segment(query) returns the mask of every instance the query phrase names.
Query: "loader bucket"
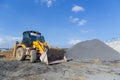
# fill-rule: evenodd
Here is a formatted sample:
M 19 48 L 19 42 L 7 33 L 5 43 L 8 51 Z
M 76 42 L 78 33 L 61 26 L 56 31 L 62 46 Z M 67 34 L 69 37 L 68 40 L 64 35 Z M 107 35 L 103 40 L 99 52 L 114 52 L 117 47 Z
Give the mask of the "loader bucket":
M 55 64 L 60 63 L 67 62 L 67 60 L 65 56 L 64 57 L 65 50 L 56 48 L 52 48 L 48 50 L 40 56 L 41 63 L 42 62 L 46 64 Z

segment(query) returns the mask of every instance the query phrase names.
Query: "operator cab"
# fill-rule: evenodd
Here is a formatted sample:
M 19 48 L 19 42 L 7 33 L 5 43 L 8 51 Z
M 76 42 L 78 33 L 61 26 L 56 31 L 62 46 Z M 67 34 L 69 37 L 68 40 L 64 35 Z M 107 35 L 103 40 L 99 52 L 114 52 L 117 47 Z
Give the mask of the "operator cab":
M 27 31 L 23 32 L 23 38 L 22 43 L 24 44 L 28 47 L 30 47 L 32 42 L 35 41 L 39 41 L 43 43 L 45 42 L 44 36 L 41 35 L 41 33 L 34 31 Z

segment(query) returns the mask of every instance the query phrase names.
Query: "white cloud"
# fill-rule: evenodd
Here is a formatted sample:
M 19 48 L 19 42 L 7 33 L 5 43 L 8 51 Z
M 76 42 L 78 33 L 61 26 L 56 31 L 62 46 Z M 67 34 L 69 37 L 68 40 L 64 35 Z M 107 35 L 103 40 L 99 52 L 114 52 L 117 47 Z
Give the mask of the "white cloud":
M 52 4 L 53 0 L 47 0 L 47 5 L 49 8 Z
M 21 37 L 10 37 L 10 39 L 8 40 L 12 41 L 21 40 Z
M 75 22 L 79 21 L 79 18 L 74 18 L 71 16 L 70 15 L 69 20 L 74 23 Z
M 53 3 L 55 0 L 35 0 L 36 3 L 40 3 L 45 4 L 48 6 L 46 7 L 51 7 Z
M 76 12 L 80 12 L 86 10 L 82 7 L 77 5 L 75 5 L 72 7 L 72 11 L 78 13 Z
M 87 20 L 83 19 L 82 19 L 75 17 L 70 16 L 69 19 L 69 21 L 73 23 L 77 23 L 77 25 L 82 26 L 84 26 L 87 22 Z
M 88 21 L 83 19 L 79 21 L 78 24 L 78 25 L 82 26 L 86 24 L 87 22 Z
M 21 41 L 22 38 L 20 37 L 15 37 L 8 36 L 4 37 L 1 37 L 0 40 L 0 48 L 4 48 L 13 47 L 14 43 L 17 41 Z
M 3 41 L 2 37 L 1 39 L 0 37 L 0 43 L 4 42 Z
M 77 39 L 73 39 L 69 41 L 69 44 L 74 45 L 82 41 Z

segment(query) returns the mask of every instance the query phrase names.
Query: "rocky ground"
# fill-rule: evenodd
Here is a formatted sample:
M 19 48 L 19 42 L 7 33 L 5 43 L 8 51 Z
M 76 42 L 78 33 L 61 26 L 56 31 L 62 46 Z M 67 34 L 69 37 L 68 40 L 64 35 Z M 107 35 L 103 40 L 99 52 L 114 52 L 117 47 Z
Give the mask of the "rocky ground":
M 0 80 L 120 80 L 120 54 L 102 42 L 98 40 L 94 39 L 96 40 L 91 40 L 79 43 L 75 45 L 69 49 L 68 50 L 66 54 L 68 54 L 65 56 L 68 56 L 72 58 L 73 60 L 65 63 L 50 65 L 46 65 L 42 63 L 39 61 L 36 63 L 30 63 L 29 59 L 24 61 L 18 61 L 13 58 L 12 51 L 0 52 Z
M 96 59 L 95 60 L 83 61 L 70 61 L 66 63 L 51 65 L 46 65 L 39 62 L 37 63 L 30 63 L 29 61 L 25 61 L 7 60 L 1 60 L 0 63 L 0 80 L 119 80 L 120 78 L 120 61 L 103 61 Z

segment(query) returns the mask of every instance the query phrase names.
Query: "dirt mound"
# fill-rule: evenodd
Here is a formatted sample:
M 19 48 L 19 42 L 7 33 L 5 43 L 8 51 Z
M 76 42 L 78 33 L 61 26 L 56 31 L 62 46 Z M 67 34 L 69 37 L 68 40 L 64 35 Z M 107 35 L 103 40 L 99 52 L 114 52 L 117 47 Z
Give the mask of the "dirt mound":
M 110 47 L 106 45 L 106 44 L 99 40 L 95 39 L 94 40 L 90 40 L 82 42 L 79 43 L 75 45 L 69 49 L 67 50 L 66 55 L 68 58 L 74 59 L 78 59 L 82 60 L 87 59 L 93 59 L 97 58 L 105 60 L 120 60 L 120 54 L 116 51 Z

